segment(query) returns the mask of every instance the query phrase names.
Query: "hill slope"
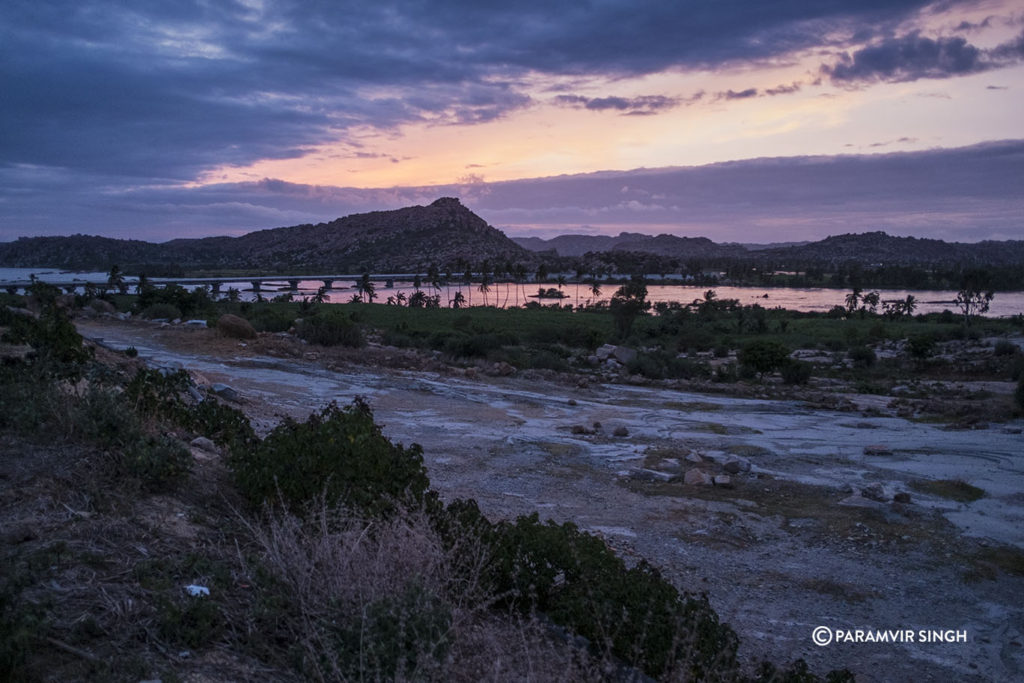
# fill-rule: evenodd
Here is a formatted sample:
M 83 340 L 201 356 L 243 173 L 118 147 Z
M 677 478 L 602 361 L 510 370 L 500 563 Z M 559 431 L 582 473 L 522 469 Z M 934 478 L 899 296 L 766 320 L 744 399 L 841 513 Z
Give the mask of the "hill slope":
M 453 266 L 461 259 L 476 264 L 483 260 L 531 262 L 535 257 L 453 198 L 440 198 L 428 206 L 414 206 L 395 210 L 355 214 L 326 223 L 261 230 L 235 238 L 225 237 L 174 240 L 161 244 L 88 236 L 23 238 L 0 246 L 0 264 L 9 267 L 47 267 L 106 270 L 116 264 L 127 270 L 148 266 L 174 266 L 183 268 L 242 269 L 297 272 L 424 271 L 431 264 Z

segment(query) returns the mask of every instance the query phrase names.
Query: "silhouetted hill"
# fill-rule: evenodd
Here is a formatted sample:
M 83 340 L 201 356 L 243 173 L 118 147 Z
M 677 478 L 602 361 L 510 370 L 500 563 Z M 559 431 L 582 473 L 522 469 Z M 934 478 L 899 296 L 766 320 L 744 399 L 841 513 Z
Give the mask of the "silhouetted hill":
M 705 237 L 692 238 L 663 234 L 655 236 L 639 233 L 623 232 L 616 236 L 588 235 L 564 235 L 545 240 L 538 238 L 514 238 L 515 242 L 525 248 L 539 252 L 555 250 L 559 256 L 570 257 L 578 257 L 590 252 L 618 251 L 645 252 L 681 259 L 729 257 L 740 256 L 747 252 L 742 246 L 733 244 L 717 244 Z
M 429 265 L 452 266 L 462 259 L 477 265 L 484 259 L 493 261 L 532 262 L 536 258 L 453 198 L 442 198 L 425 207 L 421 206 L 351 215 L 326 223 L 261 230 L 238 237 L 215 237 L 199 239 L 179 239 L 160 244 L 89 236 L 22 238 L 0 246 L 0 264 L 9 267 L 51 267 L 82 270 L 106 270 L 116 263 L 126 270 L 143 266 L 174 266 L 186 269 L 251 269 L 263 271 L 298 272 L 425 271 Z
M 862 234 L 847 234 L 829 237 L 823 240 L 798 246 L 768 249 L 757 252 L 757 256 L 794 265 L 808 265 L 825 266 L 846 263 L 893 265 L 947 265 L 998 266 L 1024 263 L 1024 241 L 985 241 L 977 243 L 951 243 L 934 239 L 890 236 L 883 232 L 871 232 Z

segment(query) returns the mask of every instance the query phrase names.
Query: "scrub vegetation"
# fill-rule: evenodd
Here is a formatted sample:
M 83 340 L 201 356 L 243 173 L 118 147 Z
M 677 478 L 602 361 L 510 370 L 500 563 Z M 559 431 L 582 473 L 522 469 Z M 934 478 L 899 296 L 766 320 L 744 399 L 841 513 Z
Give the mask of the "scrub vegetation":
M 647 562 L 626 563 L 601 540 L 568 523 L 543 522 L 536 515 L 498 522 L 487 519 L 472 500 L 442 501 L 429 485 L 419 446 L 394 444 L 384 437 L 366 403 L 327 407 L 302 422 L 288 420 L 260 439 L 242 413 L 191 386 L 187 373 L 151 371 L 129 356 L 84 346 L 53 293 L 40 286 L 32 295 L 39 314 L 0 308 L 5 353 L 0 375 L 4 496 L 0 591 L 0 679 L 130 680 L 200 676 L 234 679 L 393 680 L 471 680 L 527 677 L 543 680 L 629 679 L 642 673 L 663 680 L 754 681 L 820 681 L 801 660 L 783 669 L 769 663 L 742 666 L 737 659 L 738 638 L 701 594 L 678 590 Z M 824 681 L 852 681 L 846 671 L 828 673 Z M 341 311 L 355 324 L 366 324 L 355 311 Z

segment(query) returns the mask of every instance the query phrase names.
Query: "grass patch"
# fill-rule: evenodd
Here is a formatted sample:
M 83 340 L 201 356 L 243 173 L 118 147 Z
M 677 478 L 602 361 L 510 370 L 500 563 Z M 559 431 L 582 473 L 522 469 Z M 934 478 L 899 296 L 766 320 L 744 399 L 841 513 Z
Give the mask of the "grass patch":
M 934 495 L 959 502 L 968 503 L 978 500 L 986 495 L 985 491 L 962 480 L 921 480 L 909 482 L 910 487 L 919 492 Z

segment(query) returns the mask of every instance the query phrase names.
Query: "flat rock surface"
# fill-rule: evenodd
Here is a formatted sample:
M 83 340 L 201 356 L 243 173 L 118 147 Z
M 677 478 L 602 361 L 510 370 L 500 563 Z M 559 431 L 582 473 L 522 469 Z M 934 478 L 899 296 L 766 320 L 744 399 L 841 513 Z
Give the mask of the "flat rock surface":
M 800 403 L 690 394 L 654 387 L 594 383 L 580 389 L 575 382 L 514 377 L 458 376 L 450 372 L 401 370 L 346 363 L 329 370 L 323 361 L 258 357 L 232 340 L 212 341 L 214 332 L 92 320 L 79 322 L 80 331 L 114 349 L 134 346 L 150 364 L 182 367 L 233 387 L 258 429 L 268 430 L 284 415 L 302 418 L 332 400 L 343 404 L 360 395 L 368 401 L 390 439 L 421 444 L 431 480 L 445 498 L 474 498 L 492 519 L 536 512 L 543 518 L 573 522 L 601 536 L 630 561 L 643 557 L 657 566 L 682 589 L 707 593 L 715 610 L 741 634 L 741 656 L 750 668 L 763 657 L 782 664 L 802 656 L 818 672 L 845 666 L 856 672 L 858 681 L 1007 680 L 1024 678 L 1024 578 L 1006 571 L 1007 561 L 1021 571 L 1024 543 L 1024 435 L 1001 429 L 951 431 L 899 418 L 811 409 Z M 732 488 L 688 485 L 681 481 L 629 475 L 645 468 L 644 458 L 661 451 L 698 453 L 713 469 L 738 456 L 749 462 L 752 470 L 731 476 Z M 810 637 L 818 625 L 838 629 L 965 630 L 967 643 L 836 643 L 819 648 Z M 987 492 L 982 499 L 966 504 L 911 490 L 911 480 L 959 478 Z M 911 491 L 913 503 L 876 502 L 862 507 L 839 504 L 878 482 L 887 491 Z M 867 456 L 864 449 L 883 443 L 888 453 Z M 572 426 L 596 424 L 601 428 L 573 434 Z M 619 425 L 628 428 L 628 437 L 612 436 Z

